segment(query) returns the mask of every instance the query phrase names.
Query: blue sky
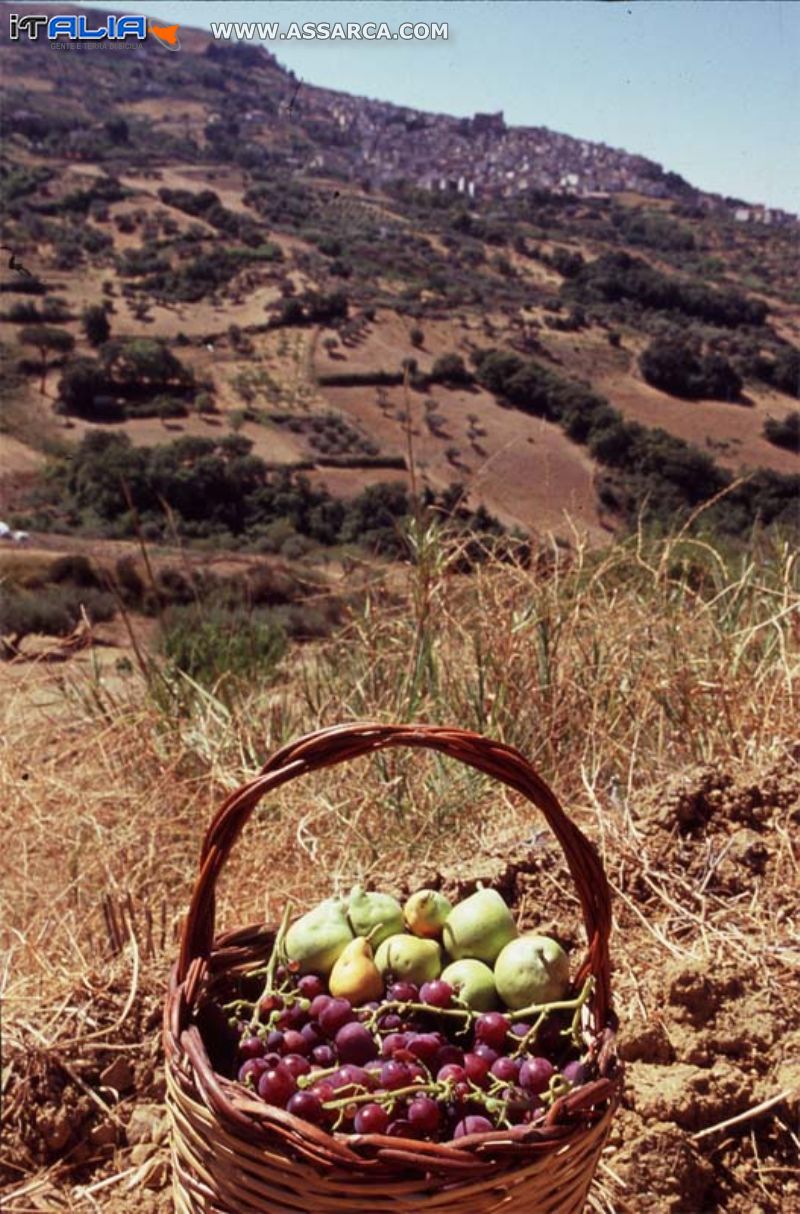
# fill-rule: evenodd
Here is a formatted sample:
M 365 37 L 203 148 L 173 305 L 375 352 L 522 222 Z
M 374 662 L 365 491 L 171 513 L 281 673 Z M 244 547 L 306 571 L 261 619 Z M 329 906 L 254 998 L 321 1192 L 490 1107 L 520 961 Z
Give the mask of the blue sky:
M 415 0 L 174 0 L 134 3 L 91 3 L 86 6 L 145 14 L 206 29 L 211 21 L 385 21 L 394 28 L 402 21 L 448 22 L 449 40 L 433 42 L 286 41 L 267 44 L 282 62 L 308 82 L 427 110 L 461 115 L 502 109 L 510 124 L 539 125 L 649 156 L 702 188 L 800 212 L 800 4 L 791 0 Z

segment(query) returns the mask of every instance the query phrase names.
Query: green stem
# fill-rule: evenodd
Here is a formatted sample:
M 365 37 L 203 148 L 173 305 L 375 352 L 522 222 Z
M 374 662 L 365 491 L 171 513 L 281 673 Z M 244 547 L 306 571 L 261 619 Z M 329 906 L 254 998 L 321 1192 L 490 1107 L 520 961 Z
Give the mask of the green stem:
M 287 902 L 283 912 L 282 918 L 274 940 L 273 947 L 266 969 L 266 975 L 264 989 L 254 1005 L 250 1026 L 251 1031 L 255 1031 L 259 1023 L 260 1015 L 260 1007 L 262 1000 L 274 993 L 275 974 L 282 954 L 285 936 L 287 932 L 291 913 L 291 904 Z
M 526 1052 L 535 1041 L 542 1024 L 553 1011 L 562 1010 L 573 1010 L 574 1012 L 570 1028 L 565 1031 L 565 1035 L 571 1035 L 576 1045 L 581 1045 L 580 1028 L 580 1020 L 581 1010 L 590 997 L 594 987 L 594 979 L 590 974 L 578 996 L 571 1000 L 554 1002 L 550 1004 L 536 1005 L 511 1013 L 511 1020 L 523 1019 L 535 1014 L 538 1018 L 522 1039 L 511 1057 L 516 1057 Z

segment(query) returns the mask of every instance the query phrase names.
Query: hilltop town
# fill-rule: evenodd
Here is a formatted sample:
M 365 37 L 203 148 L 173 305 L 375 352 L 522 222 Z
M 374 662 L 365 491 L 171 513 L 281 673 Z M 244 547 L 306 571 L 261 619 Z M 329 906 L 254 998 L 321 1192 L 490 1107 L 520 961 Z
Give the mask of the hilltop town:
M 502 111 L 462 117 L 427 112 L 305 84 L 289 73 L 277 113 L 291 116 L 299 129 L 308 129 L 319 145 L 305 161 L 300 150 L 289 157 L 292 167 L 353 177 L 368 188 L 382 188 L 400 179 L 428 190 L 459 193 L 471 200 L 510 198 L 538 190 L 598 200 L 628 191 L 653 200 L 680 199 L 710 213 L 726 214 L 737 221 L 782 226 L 796 223 L 798 217 L 784 210 L 700 191 L 679 175 L 643 156 L 537 126 L 508 126 Z M 235 54 L 260 57 L 261 65 L 284 71 L 266 48 L 209 46 L 207 52 L 213 58 Z M 274 123 L 274 106 L 261 104 L 243 112 L 242 126 L 251 135 Z M 225 121 L 220 112 L 215 121 Z

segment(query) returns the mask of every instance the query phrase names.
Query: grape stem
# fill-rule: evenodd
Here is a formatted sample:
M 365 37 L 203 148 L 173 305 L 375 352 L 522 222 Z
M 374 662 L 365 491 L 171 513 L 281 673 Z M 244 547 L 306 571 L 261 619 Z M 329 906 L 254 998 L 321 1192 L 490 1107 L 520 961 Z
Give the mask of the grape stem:
M 574 1014 L 570 1032 L 580 1045 L 579 1024 L 581 1010 L 591 995 L 594 985 L 593 977 L 589 976 L 579 994 L 573 999 L 556 1001 L 545 1004 L 536 1004 L 504 1014 L 510 1023 L 536 1015 L 537 1020 L 525 1037 L 520 1039 L 522 1045 L 515 1053 L 523 1052 L 530 1040 L 534 1040 L 536 1033 L 544 1021 L 552 1012 L 562 1010 L 573 1010 Z M 460 1017 L 466 1021 L 465 1028 L 484 1013 L 468 1008 L 441 1008 L 428 1004 L 413 1001 L 391 1000 L 383 1003 L 365 1019 L 364 1024 L 371 1032 L 374 1028 L 377 1020 L 388 1011 L 398 1010 L 403 1012 L 414 1011 L 436 1014 L 447 1017 Z
M 586 980 L 580 993 L 575 999 L 555 1002 L 543 1005 L 533 1005 L 510 1014 L 510 1020 L 524 1019 L 533 1015 L 538 1016 L 531 1028 L 519 1041 L 519 1045 L 511 1056 L 516 1057 L 526 1052 L 535 1041 L 542 1024 L 552 1012 L 560 1010 L 573 1010 L 574 1014 L 569 1029 L 564 1032 L 571 1036 L 577 1045 L 581 1045 L 580 1028 L 580 1018 L 582 1009 L 590 997 L 594 987 L 594 978 L 590 975 Z
M 253 1012 L 250 1023 L 250 1030 L 254 1032 L 259 1023 L 261 1001 L 273 993 L 276 971 L 284 949 L 284 940 L 288 929 L 291 912 L 291 904 L 287 902 L 274 940 L 273 947 L 266 969 L 266 973 L 264 989 L 254 1005 Z

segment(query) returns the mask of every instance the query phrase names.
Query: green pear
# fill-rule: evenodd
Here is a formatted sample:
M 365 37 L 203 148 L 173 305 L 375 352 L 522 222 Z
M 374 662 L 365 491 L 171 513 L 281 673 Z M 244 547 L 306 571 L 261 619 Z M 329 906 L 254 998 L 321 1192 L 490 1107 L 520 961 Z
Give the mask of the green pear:
M 389 937 L 382 942 L 375 954 L 375 964 L 382 975 L 392 974 L 394 978 L 420 984 L 437 978 L 441 971 L 442 963 L 441 950 L 438 942 L 419 938 L 405 933 L 399 933 Z
M 346 997 L 354 1007 L 374 999 L 380 1000 L 385 992 L 383 979 L 374 962 L 372 949 L 368 940 L 359 936 L 345 946 L 332 968 L 329 979 L 329 991 L 333 997 Z
M 510 1009 L 515 1010 L 531 1005 L 544 1004 L 559 1001 L 565 994 L 569 986 L 569 961 L 567 955 L 557 942 L 543 935 L 525 934 L 507 944 L 496 960 L 494 974 L 497 990 L 501 998 Z
M 378 947 L 383 940 L 391 935 L 403 932 L 403 913 L 399 902 L 390 895 L 378 892 L 365 892 L 360 885 L 356 885 L 351 892 L 348 907 L 348 918 L 353 932 L 358 936 L 369 936 L 373 947 Z
M 341 898 L 327 899 L 308 912 L 290 926 L 285 937 L 285 952 L 290 960 L 299 963 L 301 973 L 314 973 L 327 976 L 344 948 L 354 937 L 347 919 L 347 906 Z
M 472 958 L 483 961 L 491 966 L 504 947 L 518 935 L 512 914 L 500 894 L 491 889 L 480 889 L 455 906 L 445 922 L 443 930 L 443 944 L 450 956 L 455 959 Z
M 444 923 L 452 910 L 452 906 L 448 899 L 438 891 L 430 889 L 423 889 L 410 896 L 403 909 L 405 922 L 410 932 L 417 936 L 425 938 L 436 938 L 441 936 Z
M 470 1009 L 482 1012 L 493 1010 L 498 1006 L 498 1000 L 494 977 L 491 969 L 481 961 L 467 958 L 450 963 L 441 974 L 441 979 L 449 984 Z

